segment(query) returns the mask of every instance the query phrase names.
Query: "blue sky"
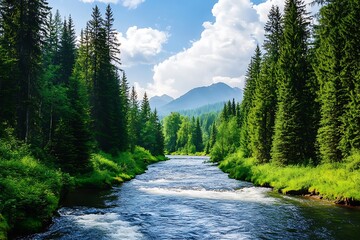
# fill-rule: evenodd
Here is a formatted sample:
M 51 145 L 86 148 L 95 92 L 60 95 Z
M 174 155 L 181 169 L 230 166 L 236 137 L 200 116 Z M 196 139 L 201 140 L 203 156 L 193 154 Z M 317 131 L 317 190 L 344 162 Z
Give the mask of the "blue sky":
M 243 87 L 245 82 L 245 74 L 247 66 L 257 44 L 262 44 L 263 38 L 263 27 L 267 19 L 267 14 L 272 4 L 278 4 L 282 9 L 284 0 L 47 0 L 54 11 L 58 9 L 63 17 L 71 15 L 78 33 L 85 27 L 86 23 L 91 17 L 92 8 L 97 4 L 103 12 L 107 4 L 111 4 L 115 19 L 115 28 L 119 32 L 118 39 L 121 44 L 121 50 L 122 68 L 126 71 L 130 85 L 135 85 L 140 96 L 146 91 L 150 96 L 167 94 L 173 97 L 178 97 L 194 87 L 205 86 L 220 81 L 236 87 Z

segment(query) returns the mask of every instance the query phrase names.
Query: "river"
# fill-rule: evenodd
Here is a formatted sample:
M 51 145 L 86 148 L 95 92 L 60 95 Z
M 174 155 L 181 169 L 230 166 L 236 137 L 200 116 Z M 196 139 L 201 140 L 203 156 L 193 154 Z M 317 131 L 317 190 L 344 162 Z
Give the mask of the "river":
M 169 239 L 308 239 L 359 239 L 360 233 L 360 209 L 343 207 L 320 201 L 309 200 L 304 198 L 284 196 L 273 192 L 266 188 L 255 187 L 250 183 L 230 179 L 215 166 L 207 162 L 208 158 L 196 157 L 178 157 L 174 156 L 168 161 L 155 164 L 150 166 L 147 172 L 124 184 L 109 191 L 98 193 L 87 191 L 72 193 L 62 209 L 58 210 L 59 216 L 53 218 L 53 223 L 46 232 L 30 236 L 24 239 L 135 239 L 152 239 L 156 240 Z

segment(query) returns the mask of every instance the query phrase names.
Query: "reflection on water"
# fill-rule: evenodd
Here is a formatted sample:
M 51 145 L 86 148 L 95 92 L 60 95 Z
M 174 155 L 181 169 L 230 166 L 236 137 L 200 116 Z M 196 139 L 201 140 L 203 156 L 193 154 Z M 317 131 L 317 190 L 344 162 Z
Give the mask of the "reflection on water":
M 279 195 L 272 192 L 268 189 L 255 187 L 249 183 L 230 179 L 215 166 L 206 162 L 208 158 L 194 157 L 174 157 L 169 161 L 152 165 L 146 173 L 133 180 L 100 195 L 83 193 L 72 194 L 72 198 L 65 207 L 59 210 L 60 217 L 54 218 L 54 222 L 47 232 L 32 236 L 25 239 L 202 239 L 356 239 L 360 233 L 360 211 L 356 209 L 337 207 L 327 203 Z

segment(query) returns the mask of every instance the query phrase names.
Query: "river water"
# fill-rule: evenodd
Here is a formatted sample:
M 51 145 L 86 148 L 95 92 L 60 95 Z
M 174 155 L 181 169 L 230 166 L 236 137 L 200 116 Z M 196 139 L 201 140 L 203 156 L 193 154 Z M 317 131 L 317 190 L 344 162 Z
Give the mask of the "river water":
M 329 203 L 296 197 L 283 196 L 272 192 L 268 189 L 256 187 L 249 183 L 230 179 L 215 166 L 207 162 L 208 158 L 194 157 L 171 157 L 171 160 L 151 165 L 146 173 L 124 184 L 109 191 L 98 193 L 84 191 L 71 194 L 64 207 L 59 210 L 59 216 L 53 219 L 53 223 L 46 232 L 31 236 L 25 239 L 153 239 L 157 240 L 166 239 L 306 239 L 360 239 L 360 210 L 356 208 L 350 208 L 335 206 Z

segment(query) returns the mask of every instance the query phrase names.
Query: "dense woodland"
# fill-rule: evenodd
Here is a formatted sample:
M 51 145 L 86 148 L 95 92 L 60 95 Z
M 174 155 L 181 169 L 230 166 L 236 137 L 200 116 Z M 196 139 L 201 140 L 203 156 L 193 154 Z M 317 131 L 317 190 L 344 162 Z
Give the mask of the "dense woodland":
M 147 164 L 157 160 L 151 155 L 163 155 L 164 151 L 168 153 L 193 154 L 210 154 L 212 161 L 219 162 L 221 168 L 235 178 L 251 181 L 259 185 L 270 186 L 285 193 L 303 193 L 320 194 L 339 203 L 355 204 L 360 202 L 360 60 L 360 0 L 316 0 L 313 4 L 321 4 L 320 12 L 314 16 L 309 15 L 302 0 L 286 0 L 283 15 L 277 5 L 271 8 L 268 21 L 265 26 L 265 43 L 257 47 L 248 67 L 244 97 L 241 103 L 227 102 L 220 114 L 212 113 L 191 117 L 173 113 L 164 118 L 162 127 L 156 111 L 152 113 L 146 93 L 140 102 L 135 90 L 129 88 L 125 72 L 121 71 L 119 46 L 113 27 L 114 18 L 109 5 L 103 17 L 98 7 L 94 8 L 90 19 L 77 42 L 72 17 L 68 16 L 63 20 L 59 12 L 53 14 L 45 0 L 17 1 L 0 0 L 0 239 L 5 232 L 39 230 L 57 207 L 61 198 L 70 188 L 84 186 L 100 187 L 129 179 L 146 168 Z
M 320 194 L 339 203 L 358 204 L 360 199 L 360 189 L 358 185 L 360 178 L 360 55 L 359 47 L 360 42 L 360 0 L 343 0 L 315 1 L 314 4 L 321 4 L 321 11 L 315 16 L 317 20 L 315 25 L 311 25 L 311 17 L 306 11 L 302 0 L 286 0 L 283 15 L 278 7 L 273 6 L 269 14 L 269 19 L 265 26 L 266 39 L 261 49 L 257 47 L 248 67 L 245 91 L 239 114 L 228 106 L 225 107 L 216 127 L 216 141 L 211 150 L 212 161 L 221 162 L 220 167 L 234 177 L 249 180 L 261 185 L 271 186 L 283 192 Z
M 248 67 L 242 104 L 229 101 L 219 115 L 203 115 L 201 121 L 182 116 L 174 113 L 164 119 L 165 150 L 169 152 L 192 154 L 199 151 L 210 155 L 212 161 L 220 163 L 220 167 L 233 177 L 251 181 L 260 185 L 271 186 L 280 191 L 304 194 L 320 194 L 339 203 L 352 204 L 360 204 L 360 189 L 358 185 L 360 178 L 360 54 L 358 46 L 360 46 L 360 1 L 356 0 L 343 1 L 339 0 L 316 1 L 312 4 L 321 4 L 321 11 L 312 17 L 307 13 L 305 4 L 300 0 L 287 0 L 283 15 L 278 6 L 273 6 L 268 14 L 269 19 L 265 26 L 265 40 L 262 47 L 257 46 Z M 197 134 L 196 129 L 202 129 L 202 139 Z M 195 142 L 202 140 L 202 148 Z
M 0 233 L 10 230 L 17 231 L 33 231 L 39 229 L 44 221 L 48 219 L 56 208 L 63 193 L 72 186 L 89 185 L 106 185 L 116 181 L 120 182 L 129 178 L 145 169 L 147 164 L 156 160 L 153 156 L 164 156 L 164 145 L 161 125 L 156 110 L 152 113 L 146 93 L 141 103 L 134 88 L 129 88 L 125 72 L 120 69 L 121 64 L 119 46 L 113 26 L 114 19 L 110 4 L 106 9 L 104 16 L 96 5 L 93 9 L 90 19 L 82 32 L 78 43 L 72 16 L 63 18 L 59 12 L 53 13 L 45 0 L 13 1 L 1 0 L 0 5 Z
M 360 2 L 356 0 L 344 1 L 317 1 L 324 4 L 319 13 L 318 22 L 314 27 L 310 25 L 310 17 L 306 11 L 302 0 L 287 0 L 283 16 L 278 7 L 273 6 L 269 14 L 269 20 L 265 26 L 266 38 L 263 48 L 263 54 L 259 46 L 255 50 L 247 71 L 247 80 L 243 100 L 240 107 L 240 114 L 234 114 L 229 107 L 225 106 L 222 115 L 221 124 L 231 124 L 232 119 L 236 118 L 239 134 L 237 144 L 246 157 L 255 157 L 259 163 L 275 162 L 279 165 L 335 163 L 341 162 L 360 149 L 360 103 L 360 54 L 358 47 L 360 32 L 358 17 L 360 13 Z M 217 160 L 221 160 L 225 156 L 220 156 Z

